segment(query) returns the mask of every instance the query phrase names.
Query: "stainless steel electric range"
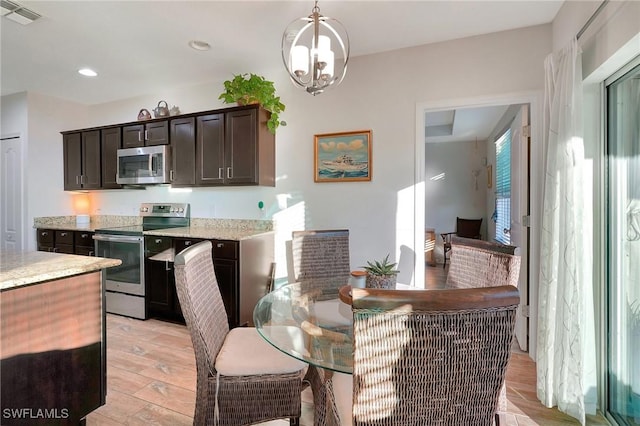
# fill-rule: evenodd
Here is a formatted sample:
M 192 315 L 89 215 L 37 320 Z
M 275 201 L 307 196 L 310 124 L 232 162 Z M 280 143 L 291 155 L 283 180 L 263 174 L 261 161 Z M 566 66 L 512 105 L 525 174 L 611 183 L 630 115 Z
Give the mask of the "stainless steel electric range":
M 116 267 L 106 269 L 105 279 L 106 307 L 107 312 L 146 320 L 144 253 L 144 231 L 179 227 L 188 227 L 190 223 L 190 208 L 188 203 L 141 203 L 139 213 L 142 218 L 142 225 L 116 227 L 96 229 L 94 237 L 96 255 L 101 257 L 116 258 L 121 260 L 122 264 Z

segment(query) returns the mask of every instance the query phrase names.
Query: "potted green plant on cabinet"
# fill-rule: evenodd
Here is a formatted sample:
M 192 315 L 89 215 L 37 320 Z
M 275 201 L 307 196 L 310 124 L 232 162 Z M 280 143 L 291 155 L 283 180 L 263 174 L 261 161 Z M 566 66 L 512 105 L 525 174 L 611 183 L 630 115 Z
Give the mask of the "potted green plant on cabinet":
M 363 268 L 367 273 L 365 286 L 368 288 L 396 289 L 397 274 L 401 271 L 395 270 L 396 264 L 389 261 L 389 254 L 388 254 L 382 261 L 367 261 L 367 266 L 363 266 Z
M 274 134 L 278 126 L 285 123 L 279 121 L 279 114 L 285 110 L 285 105 L 280 101 L 280 97 L 276 95 L 274 83 L 266 79 L 262 76 L 251 73 L 234 75 L 232 80 L 227 80 L 223 83 L 225 91 L 220 94 L 219 98 L 226 103 L 236 103 L 239 105 L 245 105 L 257 103 L 272 114 L 267 122 L 267 126 L 270 132 Z

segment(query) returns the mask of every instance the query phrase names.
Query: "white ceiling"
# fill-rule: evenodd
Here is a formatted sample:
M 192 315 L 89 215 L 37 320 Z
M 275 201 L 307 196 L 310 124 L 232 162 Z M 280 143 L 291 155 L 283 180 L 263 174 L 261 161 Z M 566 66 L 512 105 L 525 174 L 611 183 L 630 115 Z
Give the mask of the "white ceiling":
M 253 71 L 257 62 L 261 69 L 282 70 L 280 46 L 283 31 L 292 20 L 310 14 L 313 1 L 60 1 L 17 1 L 22 5 L 44 16 L 26 26 L 1 18 L 1 95 L 30 91 L 91 105 L 141 95 L 157 93 L 168 88 L 228 78 L 233 74 Z M 318 2 L 322 14 L 340 20 L 350 33 L 351 57 L 402 48 L 552 22 L 563 0 L 457 1 L 325 1 Z M 195 51 L 186 45 L 192 39 L 207 41 L 213 48 L 206 52 Z M 77 75 L 77 69 L 87 66 L 97 70 L 99 77 L 91 79 Z
M 432 143 L 473 141 L 475 140 L 482 141 L 487 139 L 509 107 L 509 105 L 504 105 L 500 106 L 492 106 L 473 108 L 461 108 L 453 110 L 449 110 L 429 112 L 425 113 L 425 143 Z

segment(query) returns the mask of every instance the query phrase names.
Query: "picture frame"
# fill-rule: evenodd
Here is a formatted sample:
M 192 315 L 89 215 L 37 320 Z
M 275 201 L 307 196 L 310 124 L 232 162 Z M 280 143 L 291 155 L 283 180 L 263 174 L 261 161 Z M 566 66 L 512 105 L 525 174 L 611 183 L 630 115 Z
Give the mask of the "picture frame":
M 324 182 L 338 182 L 371 181 L 372 173 L 372 130 L 367 130 L 354 131 L 319 134 L 314 135 L 314 181 L 319 183 Z

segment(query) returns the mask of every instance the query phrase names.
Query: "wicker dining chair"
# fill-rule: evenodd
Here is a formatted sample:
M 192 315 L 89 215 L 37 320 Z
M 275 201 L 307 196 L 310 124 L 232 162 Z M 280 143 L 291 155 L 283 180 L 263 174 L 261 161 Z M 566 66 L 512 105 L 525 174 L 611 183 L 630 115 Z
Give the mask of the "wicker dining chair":
M 349 230 L 344 229 L 336 230 L 308 230 L 292 232 L 292 246 L 293 276 L 296 281 L 304 279 L 343 276 L 348 278 L 350 274 L 349 235 Z
M 521 261 L 517 246 L 506 245 L 499 243 L 459 237 L 452 237 L 451 258 L 445 288 L 461 288 L 484 287 L 500 285 L 509 285 L 518 286 Z
M 303 281 L 306 286 L 318 287 L 316 291 L 334 295 L 328 298 L 334 298 L 339 288 L 348 283 L 350 274 L 349 229 L 338 229 L 336 230 L 301 230 L 292 232 L 292 250 L 293 278 L 297 281 Z M 334 376 L 339 374 L 310 365 L 304 380 L 311 385 L 314 401 L 314 426 L 338 426 L 333 391 L 332 381 Z M 345 320 L 335 311 L 336 305 L 333 301 L 329 301 L 325 304 L 319 301 L 314 304 L 315 310 L 314 315 L 317 323 L 325 327 L 341 327 L 350 326 L 351 320 Z M 314 351 L 322 348 L 309 348 Z
M 488 426 L 500 423 L 496 413 L 499 393 L 505 377 L 514 331 L 516 309 L 519 302 L 518 290 L 512 286 L 482 288 L 404 291 L 352 288 L 354 323 L 354 371 L 352 379 L 352 408 L 339 407 L 346 402 L 344 398 L 336 398 L 340 413 L 351 413 L 353 425 L 372 426 L 395 425 L 428 425 L 432 424 Z M 341 425 L 352 424 L 343 417 Z
M 265 341 L 254 328 L 248 327 L 229 328 L 226 312 L 218 286 L 213 266 L 211 242 L 205 240 L 182 251 L 175 258 L 175 275 L 178 297 L 190 334 L 195 353 L 197 374 L 196 402 L 193 425 L 220 425 L 224 426 L 245 425 L 288 417 L 292 425 L 298 425 L 301 412 L 301 393 L 306 364 L 282 353 Z

